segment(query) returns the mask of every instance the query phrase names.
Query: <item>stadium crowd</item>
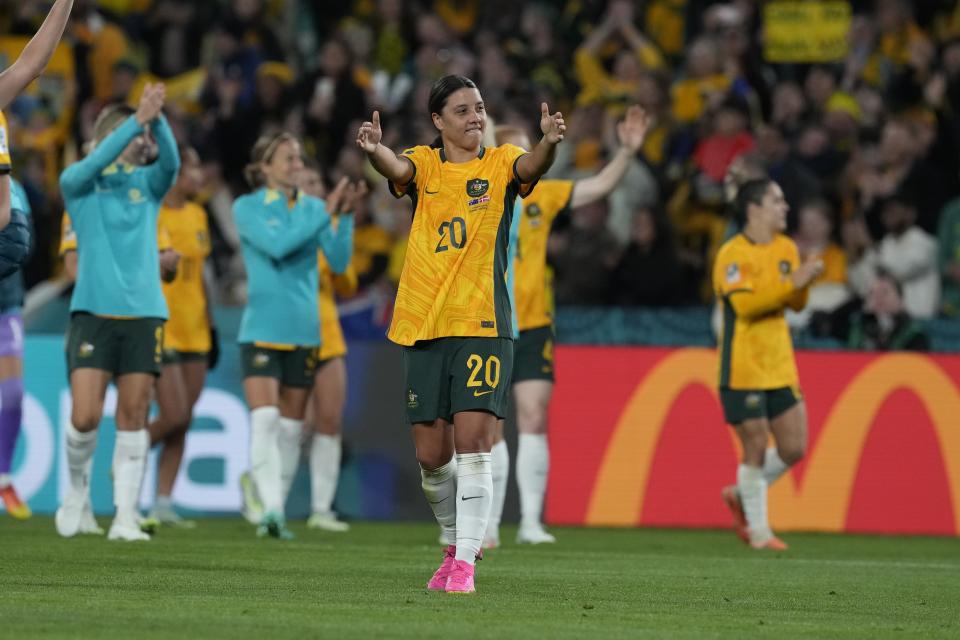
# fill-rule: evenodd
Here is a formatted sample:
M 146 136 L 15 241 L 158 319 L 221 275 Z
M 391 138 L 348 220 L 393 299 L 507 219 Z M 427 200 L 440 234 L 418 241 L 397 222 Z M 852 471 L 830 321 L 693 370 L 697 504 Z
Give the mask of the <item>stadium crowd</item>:
M 391 197 L 353 141 L 360 118 L 378 108 L 392 149 L 426 143 L 435 135 L 423 111 L 431 83 L 442 74 L 459 73 L 477 79 L 494 120 L 535 130 L 536 105 L 545 100 L 566 114 L 569 133 L 550 176 L 573 179 L 597 173 L 616 147 L 616 123 L 630 104 L 641 104 L 654 122 L 622 183 L 607 200 L 577 208 L 558 220 L 549 247 L 558 304 L 654 306 L 706 304 L 711 300 L 710 267 L 715 251 L 731 232 L 723 182 L 766 172 L 782 185 L 790 206 L 790 230 L 804 255 L 822 255 L 827 270 L 812 291 L 809 309 L 790 320 L 859 347 L 924 348 L 911 321 L 960 313 L 960 198 L 960 112 L 960 3 L 939 1 L 878 0 L 854 2 L 844 55 L 835 61 L 812 64 L 768 62 L 764 54 L 765 14 L 760 2 L 692 0 L 561 0 L 523 3 L 500 0 L 206 0 L 77 0 L 64 45 L 37 88 L 10 107 L 15 172 L 23 183 L 35 214 L 38 249 L 26 271 L 29 285 L 50 278 L 59 268 L 56 253 L 63 207 L 56 176 L 78 156 L 101 106 L 115 101 L 135 103 L 146 82 L 159 78 L 168 84 L 168 114 L 175 136 L 199 150 L 206 179 L 201 200 L 210 215 L 217 289 L 223 303 L 242 299 L 244 274 L 230 203 L 247 189 L 242 172 L 254 142 L 262 133 L 286 129 L 298 134 L 331 183 L 340 177 L 367 178 L 375 188 L 356 213 L 355 262 L 361 288 L 393 287 L 399 277 L 410 206 Z M 37 0 L 1 3 L 4 34 L 33 33 L 48 4 Z

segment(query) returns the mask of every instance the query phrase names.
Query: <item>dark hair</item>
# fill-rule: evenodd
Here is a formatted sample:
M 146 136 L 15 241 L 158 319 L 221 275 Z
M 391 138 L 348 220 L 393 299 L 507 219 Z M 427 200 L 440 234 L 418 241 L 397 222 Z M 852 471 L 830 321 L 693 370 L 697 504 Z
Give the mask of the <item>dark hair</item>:
M 452 94 L 460 89 L 467 88 L 477 89 L 477 85 L 470 79 L 460 75 L 451 74 L 442 77 L 435 81 L 431 88 L 428 101 L 428 110 L 431 116 L 435 113 L 440 114 L 445 106 L 449 98 Z M 435 148 L 442 148 L 442 136 L 438 135 L 431 146 Z
M 244 168 L 244 175 L 249 184 L 255 188 L 262 187 L 265 183 L 266 179 L 261 168 L 261 164 L 270 162 L 280 145 L 286 142 L 299 142 L 295 135 L 288 132 L 281 132 L 274 134 L 262 135 L 255 143 L 251 152 L 251 162 Z
M 769 178 L 760 178 L 758 179 L 749 180 L 742 184 L 738 190 L 734 204 L 734 214 L 738 225 L 742 228 L 746 225 L 748 208 L 750 204 L 756 205 L 760 205 L 773 180 Z

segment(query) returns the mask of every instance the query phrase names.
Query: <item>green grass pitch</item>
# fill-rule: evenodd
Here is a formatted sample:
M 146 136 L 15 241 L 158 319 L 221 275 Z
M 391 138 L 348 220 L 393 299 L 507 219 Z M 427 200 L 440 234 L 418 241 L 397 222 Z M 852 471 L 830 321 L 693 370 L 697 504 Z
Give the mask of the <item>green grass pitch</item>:
M 0 525 L 0 638 L 267 638 L 567 638 L 960 638 L 960 539 L 810 535 L 785 535 L 792 548 L 786 553 L 755 552 L 745 547 L 728 531 L 556 529 L 559 544 L 534 548 L 514 546 L 512 528 L 503 530 L 505 546 L 488 554 L 478 567 L 477 595 L 457 596 L 427 592 L 424 585 L 441 558 L 434 526 L 423 524 L 356 524 L 349 534 L 316 533 L 295 522 L 296 542 L 255 539 L 253 528 L 236 519 L 202 520 L 194 531 L 163 530 L 151 543 L 113 543 L 100 538 L 59 539 L 50 518 L 36 517 L 23 524 L 1 516 Z

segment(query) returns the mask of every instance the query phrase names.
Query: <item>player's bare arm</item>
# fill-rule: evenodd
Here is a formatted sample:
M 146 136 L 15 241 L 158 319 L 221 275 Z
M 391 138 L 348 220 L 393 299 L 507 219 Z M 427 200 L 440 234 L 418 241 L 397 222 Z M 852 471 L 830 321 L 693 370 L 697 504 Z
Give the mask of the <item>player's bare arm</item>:
M 518 177 L 523 183 L 528 184 L 536 181 L 552 166 L 556 152 L 556 146 L 563 140 L 566 128 L 563 116 L 561 111 L 551 115 L 547 103 L 541 103 L 541 129 L 543 136 L 540 141 L 530 153 L 524 155 L 517 161 L 516 168 Z
M 4 109 L 26 86 L 41 74 L 49 62 L 61 38 L 74 3 L 73 0 L 56 0 L 48 15 L 37 32 L 14 63 L 0 74 L 0 110 Z
M 380 144 L 382 133 L 379 112 L 374 110 L 371 121 L 363 122 L 358 132 L 356 143 L 368 156 L 373 167 L 382 175 L 392 182 L 401 185 L 407 185 L 414 177 L 414 166 L 410 161 L 400 158 L 391 150 Z

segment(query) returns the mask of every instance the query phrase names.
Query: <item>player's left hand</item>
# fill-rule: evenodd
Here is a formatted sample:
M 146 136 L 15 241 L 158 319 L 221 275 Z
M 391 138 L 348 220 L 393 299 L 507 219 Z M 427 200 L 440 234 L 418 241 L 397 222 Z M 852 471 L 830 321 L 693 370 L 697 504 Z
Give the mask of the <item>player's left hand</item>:
M 547 104 L 545 101 L 541 106 L 541 130 L 546 141 L 551 144 L 556 144 L 563 140 L 566 128 L 561 111 L 551 115 Z
M 176 277 L 181 254 L 173 249 L 166 249 L 160 252 L 160 267 L 162 280 L 168 283 L 173 281 Z
M 635 153 L 641 149 L 648 131 L 651 124 L 651 119 L 649 115 L 643 108 L 638 105 L 634 105 L 629 107 L 623 120 L 617 124 L 617 133 L 620 144 Z
M 370 191 L 365 180 L 360 180 L 350 184 L 346 189 L 343 200 L 342 211 L 348 213 L 355 211 L 357 206 Z

